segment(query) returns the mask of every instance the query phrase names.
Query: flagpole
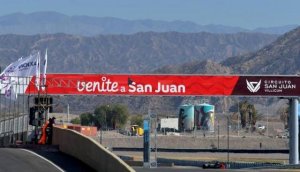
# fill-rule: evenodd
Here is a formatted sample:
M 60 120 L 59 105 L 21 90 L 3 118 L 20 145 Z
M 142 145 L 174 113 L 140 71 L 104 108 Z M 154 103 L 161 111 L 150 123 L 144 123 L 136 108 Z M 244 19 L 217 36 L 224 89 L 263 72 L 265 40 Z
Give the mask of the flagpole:
M 41 83 L 42 87 L 41 87 L 43 91 L 45 91 L 46 83 L 46 79 L 47 65 L 47 47 L 46 49 L 44 59 L 42 64 L 43 66 L 42 65 L 41 79 Z

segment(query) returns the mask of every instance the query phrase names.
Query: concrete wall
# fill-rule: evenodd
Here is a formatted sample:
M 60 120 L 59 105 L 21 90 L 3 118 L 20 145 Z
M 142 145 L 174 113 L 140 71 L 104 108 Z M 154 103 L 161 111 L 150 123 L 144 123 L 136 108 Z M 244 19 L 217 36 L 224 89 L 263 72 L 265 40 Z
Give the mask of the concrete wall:
M 136 171 L 129 166 L 117 156 L 106 149 L 96 141 L 77 132 L 69 129 L 65 129 L 57 127 L 53 127 L 53 145 L 59 145 L 60 151 L 75 157 L 98 171 L 107 172 L 133 172 Z

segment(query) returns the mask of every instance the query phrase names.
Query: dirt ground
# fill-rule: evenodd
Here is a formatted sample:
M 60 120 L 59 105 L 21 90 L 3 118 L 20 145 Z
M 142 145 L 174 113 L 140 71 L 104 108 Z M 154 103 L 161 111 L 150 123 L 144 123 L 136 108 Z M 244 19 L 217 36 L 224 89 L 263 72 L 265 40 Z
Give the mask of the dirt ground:
M 190 135 L 186 135 L 182 136 L 157 136 L 157 147 L 162 148 L 189 148 L 210 149 L 218 146 L 218 139 L 214 135 L 198 136 L 194 137 Z M 288 139 L 274 138 L 267 137 L 263 136 L 249 136 L 245 137 L 241 136 L 230 135 L 229 142 L 229 149 L 288 149 Z M 262 162 L 279 163 L 284 164 L 288 163 L 289 158 L 289 154 L 257 154 L 235 153 L 229 153 L 229 161 L 256 162 Z M 178 153 L 158 152 L 156 157 L 163 158 L 189 160 L 214 161 L 214 160 L 221 161 L 227 161 L 227 153 Z M 134 147 L 143 148 L 143 137 L 133 136 L 123 136 L 117 133 L 113 133 L 110 130 L 110 134 L 106 133 L 106 136 L 110 135 L 111 137 L 103 137 L 102 141 L 103 145 L 109 148 L 114 147 Z M 115 154 L 120 155 L 131 156 L 136 160 L 141 161 L 143 156 L 142 152 L 130 152 L 116 151 Z M 227 135 L 223 135 L 219 137 L 219 149 L 227 149 Z M 154 145 L 154 138 L 152 137 L 151 144 Z M 260 143 L 262 143 L 262 147 L 260 148 Z M 152 153 L 152 157 L 155 155 Z
M 280 137 L 284 134 L 283 124 L 279 122 L 271 122 L 261 121 L 260 124 L 267 126 L 267 129 L 263 131 L 248 132 L 244 129 L 237 130 L 237 127 L 233 126 L 233 125 L 229 127 L 229 149 L 289 149 L 289 139 Z M 226 149 L 228 148 L 228 132 L 227 127 L 224 123 L 219 126 L 219 132 L 216 131 L 212 133 L 200 131 L 180 133 L 175 135 L 171 132 L 166 135 L 162 132 L 158 132 L 157 137 L 157 148 L 182 148 L 209 149 L 213 148 Z M 102 131 L 102 144 L 106 147 L 110 148 L 115 147 L 122 147 L 143 148 L 143 136 L 128 136 L 120 133 L 116 130 L 112 131 Z M 230 161 L 264 162 L 276 162 L 284 164 L 288 162 L 288 154 L 245 154 L 230 153 L 229 155 Z M 215 160 L 222 161 L 227 161 L 227 153 L 176 153 L 158 152 L 158 157 L 165 158 L 192 160 L 198 160 L 211 161 Z M 118 155 L 132 156 L 137 160 L 142 160 L 142 152 L 128 152 L 118 151 L 120 152 L 113 152 Z M 151 139 L 151 145 L 154 145 L 154 135 L 152 132 Z M 100 141 L 100 131 L 98 137 L 93 139 Z
M 162 148 L 185 148 L 210 149 L 212 148 L 227 149 L 227 136 L 219 136 L 219 142 L 217 137 L 212 137 L 208 136 L 204 137 L 195 137 L 197 138 L 186 136 L 157 136 L 157 147 Z M 241 137 L 233 136 L 229 138 L 229 148 L 232 149 L 288 149 L 288 139 L 275 138 L 261 137 L 252 136 L 246 137 Z M 103 138 L 102 141 L 103 145 L 107 147 L 128 147 L 143 148 L 143 137 L 138 137 L 132 136 L 134 137 L 127 137 Z M 152 146 L 154 143 L 154 137 L 152 137 L 151 142 Z M 259 146 L 262 145 L 262 147 Z M 95 139 L 98 140 L 100 139 Z
M 262 132 L 258 131 L 252 132 L 247 132 L 246 130 L 242 129 L 238 131 L 232 126 L 229 131 L 229 148 L 232 149 L 288 149 L 289 145 L 289 140 L 287 137 L 283 138 L 280 136 L 284 135 L 283 124 L 279 122 L 269 122 L 267 130 L 265 130 Z M 212 133 L 199 131 L 193 132 L 188 132 L 182 133 L 175 135 L 171 132 L 164 135 L 165 133 L 158 132 L 157 137 L 157 147 L 162 148 L 190 148 L 207 149 L 216 148 L 223 149 L 227 149 L 228 145 L 228 134 L 227 128 L 222 125 L 224 127 L 219 127 L 219 132 L 216 131 Z M 143 147 L 143 136 L 128 136 L 121 134 L 116 130 L 114 131 L 102 131 L 102 141 L 103 145 L 107 147 L 135 147 L 139 148 Z M 154 135 L 152 132 L 151 144 L 154 144 Z M 99 131 L 99 136 L 95 139 L 99 141 L 100 135 Z

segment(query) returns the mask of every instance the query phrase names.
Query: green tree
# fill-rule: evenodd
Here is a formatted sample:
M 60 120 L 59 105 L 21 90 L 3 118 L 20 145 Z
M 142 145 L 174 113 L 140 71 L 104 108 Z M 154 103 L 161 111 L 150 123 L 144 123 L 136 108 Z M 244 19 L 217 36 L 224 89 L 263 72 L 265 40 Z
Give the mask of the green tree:
M 127 107 L 124 107 L 126 106 L 115 104 L 117 105 L 103 105 L 96 108 L 94 112 L 95 116 L 94 117 L 94 124 L 99 127 L 104 126 L 110 127 L 115 129 L 116 128 L 120 128 L 124 126 L 127 122 L 128 118 L 128 112 Z
M 88 112 L 81 114 L 80 117 L 81 125 L 86 125 L 90 126 L 94 124 L 93 114 Z
M 70 121 L 72 124 L 81 124 L 80 118 L 78 117 L 75 118 Z
M 111 124 L 114 129 L 117 128 L 122 128 L 127 122 L 129 114 L 128 113 L 127 107 L 126 107 L 122 105 L 116 104 L 118 105 L 114 105 L 111 110 L 110 114 L 111 118 L 110 117 Z
M 106 105 L 104 105 L 97 107 L 94 111 L 95 116 L 94 117 L 95 121 L 94 121 L 96 126 L 99 128 L 103 127 L 107 127 L 108 123 L 107 119 L 109 118 L 106 118 L 110 115 L 111 111 L 110 106 Z
M 131 116 L 130 120 L 130 124 L 133 125 L 139 125 L 137 126 L 142 127 L 143 123 L 143 116 L 141 115 L 133 115 L 135 116 Z

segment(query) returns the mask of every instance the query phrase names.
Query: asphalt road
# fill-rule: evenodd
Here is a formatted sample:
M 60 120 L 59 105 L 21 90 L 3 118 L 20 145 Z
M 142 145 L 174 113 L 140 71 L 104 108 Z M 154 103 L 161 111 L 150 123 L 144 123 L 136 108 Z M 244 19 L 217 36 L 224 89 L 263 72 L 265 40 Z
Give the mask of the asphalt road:
M 89 167 L 78 160 L 72 157 L 67 155 L 60 152 L 53 152 L 38 150 L 33 151 L 24 149 L 12 148 L 0 148 L 0 172 L 42 172 L 40 171 L 47 172 L 55 172 L 70 171 L 74 172 L 95 171 Z
M 149 169 L 149 168 L 138 167 L 134 167 L 134 168 L 136 171 L 137 172 L 208 172 L 206 171 L 213 172 L 217 171 L 222 172 L 226 171 L 243 172 L 247 172 L 251 171 L 256 172 L 299 172 L 299 169 L 206 169 L 190 167 L 163 167 L 153 168 Z
M 189 167 L 166 167 L 150 168 L 136 167 L 132 167 L 137 171 L 135 172 L 198 172 L 205 171 L 201 168 Z

